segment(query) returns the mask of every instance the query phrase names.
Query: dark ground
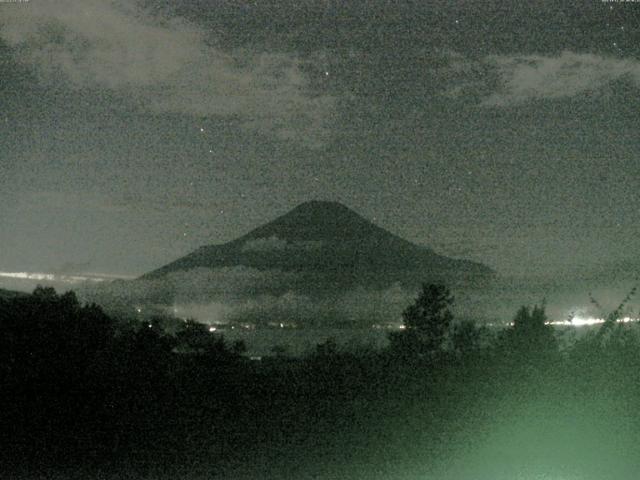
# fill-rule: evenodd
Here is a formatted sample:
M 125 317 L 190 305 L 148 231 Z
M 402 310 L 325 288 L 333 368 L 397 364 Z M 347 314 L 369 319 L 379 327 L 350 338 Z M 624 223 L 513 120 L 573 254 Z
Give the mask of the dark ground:
M 327 341 L 306 358 L 291 358 L 281 355 L 255 363 L 244 358 L 241 344 L 231 345 L 190 322 L 176 336 L 168 336 L 154 324 L 137 325 L 107 317 L 99 308 L 80 305 L 72 294 L 59 295 L 48 289 L 39 289 L 31 296 L 0 301 L 1 442 L 0 458 L 6 478 L 293 479 L 492 479 L 537 478 L 632 479 L 640 467 L 640 416 L 636 413 L 640 398 L 640 341 L 627 325 L 601 329 L 560 352 L 549 329 L 519 325 L 479 341 L 487 332 L 471 328 L 446 348 L 425 351 L 406 338 L 381 351 L 346 352 Z

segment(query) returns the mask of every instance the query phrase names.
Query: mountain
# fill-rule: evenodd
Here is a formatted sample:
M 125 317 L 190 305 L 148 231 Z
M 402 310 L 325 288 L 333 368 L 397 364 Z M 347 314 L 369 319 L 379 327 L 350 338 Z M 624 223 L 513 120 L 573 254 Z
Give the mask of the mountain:
M 241 266 L 261 270 L 277 270 L 283 272 L 293 272 L 325 288 L 343 288 L 347 286 L 382 286 L 397 282 L 414 285 L 424 281 L 441 281 L 449 283 L 466 282 L 489 279 L 494 276 L 493 270 L 479 263 L 445 257 L 437 254 L 427 247 L 418 246 L 379 227 L 340 203 L 323 201 L 310 201 L 300 205 L 289 212 L 233 241 L 224 244 L 204 246 L 193 252 L 141 277 L 146 280 L 159 279 L 173 272 L 186 271 L 198 268 L 216 269 Z

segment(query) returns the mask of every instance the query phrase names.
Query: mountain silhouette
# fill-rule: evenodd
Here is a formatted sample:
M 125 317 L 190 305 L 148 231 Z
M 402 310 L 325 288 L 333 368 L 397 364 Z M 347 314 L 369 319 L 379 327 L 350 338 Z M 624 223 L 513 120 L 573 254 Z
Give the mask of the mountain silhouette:
M 289 212 L 233 241 L 224 244 L 205 246 L 156 270 L 143 275 L 140 279 L 157 279 L 173 272 L 202 268 L 213 269 L 242 266 L 262 270 L 274 270 L 297 273 L 316 283 L 335 288 L 342 288 L 348 285 L 381 286 L 391 283 L 416 284 L 426 281 L 438 281 L 450 283 L 483 280 L 494 276 L 493 270 L 477 262 L 450 258 L 437 254 L 427 247 L 419 246 L 401 238 L 374 224 L 340 203 L 325 201 L 309 201 L 298 206 Z

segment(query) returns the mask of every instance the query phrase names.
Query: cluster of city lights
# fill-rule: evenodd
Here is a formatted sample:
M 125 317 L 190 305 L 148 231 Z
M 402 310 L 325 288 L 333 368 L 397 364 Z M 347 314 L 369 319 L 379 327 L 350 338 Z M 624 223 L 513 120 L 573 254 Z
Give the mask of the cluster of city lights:
M 591 317 L 584 317 L 576 316 L 569 320 L 557 321 L 550 321 L 545 323 L 552 325 L 577 326 L 575 327 L 583 326 L 587 326 L 601 324 L 605 323 L 605 319 L 601 318 Z M 618 323 L 628 323 L 637 322 L 638 318 L 624 317 L 617 320 Z

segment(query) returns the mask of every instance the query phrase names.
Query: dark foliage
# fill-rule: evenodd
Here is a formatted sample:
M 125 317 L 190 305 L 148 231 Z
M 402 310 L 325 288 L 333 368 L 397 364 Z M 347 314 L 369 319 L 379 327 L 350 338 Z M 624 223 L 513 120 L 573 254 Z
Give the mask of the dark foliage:
M 536 363 L 554 360 L 558 354 L 558 344 L 554 334 L 553 326 L 549 325 L 544 306 L 535 306 L 531 308 L 523 305 L 515 315 L 512 326 L 504 330 L 500 336 L 497 346 L 501 354 L 513 362 L 525 364 L 531 362 Z
M 75 478 L 176 478 L 192 477 L 245 478 L 316 478 L 320 468 L 326 478 L 352 478 L 352 465 L 374 465 L 379 478 L 393 478 L 395 471 L 410 462 L 430 463 L 451 457 L 454 443 L 470 450 L 509 408 L 518 408 L 536 397 L 554 414 L 578 399 L 604 398 L 611 405 L 609 411 L 618 413 L 617 397 L 631 404 L 640 399 L 640 341 L 630 326 L 612 323 L 602 330 L 583 336 L 565 352 L 560 352 L 553 329 L 547 322 L 544 307 L 520 308 L 512 324 L 495 336 L 470 322 L 453 323 L 451 295 L 445 287 L 426 285 L 413 305 L 404 310 L 405 330 L 392 337 L 391 348 L 377 352 L 371 349 L 347 350 L 333 340 L 323 342 L 305 359 L 289 356 L 285 347 L 274 349 L 272 356 L 255 363 L 245 358 L 243 343 L 230 345 L 203 325 L 186 320 L 166 334 L 166 318 L 143 323 L 112 320 L 94 305 L 80 305 L 73 293 L 59 295 L 51 289 L 38 288 L 29 296 L 0 299 L 1 472 L 12 472 L 7 478 L 56 478 L 52 472 L 74 472 Z M 302 475 L 305 468 L 314 475 Z
M 432 284 L 423 284 L 421 292 L 415 302 L 404 310 L 403 315 L 404 330 L 391 335 L 390 339 L 394 348 L 397 352 L 414 356 L 433 356 L 442 350 L 443 344 L 450 329 L 453 318 L 451 307 L 453 303 L 453 298 L 448 288 L 442 285 Z

